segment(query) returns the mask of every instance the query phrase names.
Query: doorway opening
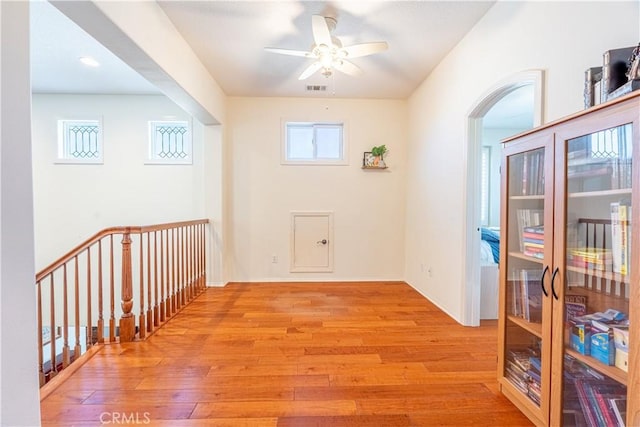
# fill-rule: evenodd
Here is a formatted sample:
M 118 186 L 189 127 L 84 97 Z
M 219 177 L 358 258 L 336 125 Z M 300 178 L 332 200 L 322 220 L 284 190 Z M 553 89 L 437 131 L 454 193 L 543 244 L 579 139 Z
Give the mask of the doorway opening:
M 499 278 L 500 198 L 500 167 L 502 147 L 499 140 L 542 124 L 543 106 L 542 102 L 543 84 L 543 70 L 532 70 L 515 74 L 509 78 L 500 82 L 480 97 L 468 116 L 468 134 L 466 160 L 466 213 L 465 250 L 463 258 L 464 283 L 463 312 L 463 324 L 469 326 L 478 326 L 481 319 L 496 319 L 498 312 Z

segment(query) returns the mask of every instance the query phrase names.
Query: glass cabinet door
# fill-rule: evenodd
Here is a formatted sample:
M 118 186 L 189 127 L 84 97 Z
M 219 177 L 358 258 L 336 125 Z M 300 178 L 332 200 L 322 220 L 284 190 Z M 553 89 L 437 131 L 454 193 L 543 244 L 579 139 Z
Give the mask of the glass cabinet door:
M 550 264 L 551 240 L 545 228 L 545 214 L 551 218 L 546 209 L 553 207 L 553 200 L 545 196 L 545 165 L 552 162 L 544 157 L 550 153 L 548 149 L 541 147 L 507 156 L 508 185 L 506 203 L 506 228 L 501 233 L 506 239 L 506 252 L 503 276 L 504 344 L 503 388 L 509 388 L 513 394 L 543 420 L 547 411 L 549 378 L 546 372 L 550 350 L 547 344 L 543 343 L 549 321 L 543 321 L 547 315 L 544 307 L 549 304 L 548 287 L 544 281 L 549 281 L 550 275 L 546 266 Z
M 562 383 L 562 422 L 564 426 L 624 426 L 627 394 L 627 382 L 630 275 L 632 168 L 632 124 L 626 124 L 568 140 L 564 144 L 566 184 L 565 215 L 562 233 L 564 244 L 564 276 L 555 283 L 563 282 L 562 307 L 563 336 Z

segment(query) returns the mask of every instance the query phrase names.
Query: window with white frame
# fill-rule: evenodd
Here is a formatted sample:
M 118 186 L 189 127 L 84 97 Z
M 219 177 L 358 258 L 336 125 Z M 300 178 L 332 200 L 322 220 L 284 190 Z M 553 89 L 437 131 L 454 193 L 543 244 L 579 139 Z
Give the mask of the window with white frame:
M 160 164 L 192 164 L 192 142 L 189 122 L 185 121 L 149 121 L 149 163 Z
M 102 164 L 103 160 L 102 126 L 100 120 L 58 120 L 58 146 L 57 163 Z
M 482 226 L 488 226 L 489 222 L 490 198 L 491 197 L 490 190 L 490 176 L 491 170 L 490 166 L 491 152 L 491 147 L 487 146 L 482 146 L 481 163 L 481 183 L 480 181 L 481 188 L 480 192 L 481 196 L 480 206 L 481 214 L 480 222 Z
M 344 135 L 344 123 L 289 122 L 285 122 L 284 127 L 283 149 L 282 164 L 346 164 L 346 147 Z

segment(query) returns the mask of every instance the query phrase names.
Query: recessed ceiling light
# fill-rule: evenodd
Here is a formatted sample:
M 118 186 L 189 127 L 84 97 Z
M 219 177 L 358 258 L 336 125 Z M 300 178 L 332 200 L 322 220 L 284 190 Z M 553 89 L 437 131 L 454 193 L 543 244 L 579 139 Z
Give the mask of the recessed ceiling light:
M 95 60 L 94 58 L 90 57 L 80 57 L 79 60 L 81 63 L 87 66 L 92 67 L 96 67 L 100 66 L 100 63 Z

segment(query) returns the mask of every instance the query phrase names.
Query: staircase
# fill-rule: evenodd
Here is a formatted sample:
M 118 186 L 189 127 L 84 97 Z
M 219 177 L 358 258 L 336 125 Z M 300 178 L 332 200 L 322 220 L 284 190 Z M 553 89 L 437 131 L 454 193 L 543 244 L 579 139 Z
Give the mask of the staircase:
M 112 343 L 144 340 L 206 288 L 207 219 L 189 221 L 134 227 L 115 227 L 103 229 L 36 274 L 37 313 L 38 341 L 38 368 L 41 387 L 96 346 Z

